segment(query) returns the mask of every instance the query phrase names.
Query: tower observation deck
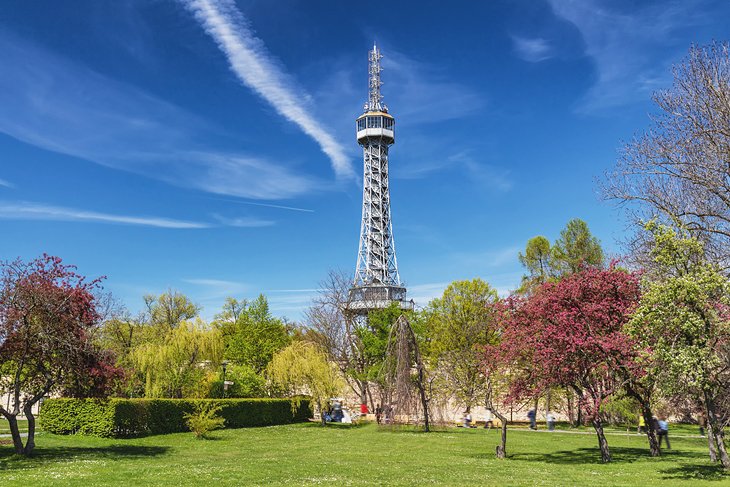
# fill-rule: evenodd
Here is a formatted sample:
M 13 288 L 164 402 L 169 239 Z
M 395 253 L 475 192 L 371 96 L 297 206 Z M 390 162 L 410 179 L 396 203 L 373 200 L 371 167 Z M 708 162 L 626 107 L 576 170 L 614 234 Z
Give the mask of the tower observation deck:
M 362 220 L 356 270 L 352 286 L 349 291 L 348 311 L 358 315 L 365 315 L 371 310 L 387 308 L 391 303 L 397 302 L 402 309 L 412 309 L 413 303 L 406 301 L 406 289 L 400 279 L 397 264 L 391 216 L 388 168 L 388 147 L 395 142 L 394 117 L 389 114 L 380 91 L 382 83 L 380 77 L 381 71 L 380 60 L 382 56 L 376 45 L 369 53 L 369 96 L 362 115 L 356 119 L 357 142 L 363 147 L 364 168 Z

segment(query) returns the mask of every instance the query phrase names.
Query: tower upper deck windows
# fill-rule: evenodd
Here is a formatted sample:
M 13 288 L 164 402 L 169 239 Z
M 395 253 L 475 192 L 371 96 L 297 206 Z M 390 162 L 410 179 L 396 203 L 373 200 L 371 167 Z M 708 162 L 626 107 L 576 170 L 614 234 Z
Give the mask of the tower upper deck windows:
M 393 117 L 386 113 L 380 112 L 368 112 L 359 117 L 356 123 L 358 140 L 365 137 L 383 137 L 394 140 L 394 121 Z

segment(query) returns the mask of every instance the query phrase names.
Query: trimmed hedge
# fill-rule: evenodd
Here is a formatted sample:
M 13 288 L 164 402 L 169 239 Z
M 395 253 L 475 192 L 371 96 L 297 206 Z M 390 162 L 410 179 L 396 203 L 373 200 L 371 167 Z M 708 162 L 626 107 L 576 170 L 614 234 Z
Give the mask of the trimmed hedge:
M 43 403 L 39 416 L 39 424 L 44 431 L 56 434 L 78 434 L 105 437 L 130 437 L 190 431 L 185 424 L 184 414 L 193 412 L 199 403 L 214 403 L 221 406 L 220 414 L 225 420 L 225 428 L 236 428 L 285 424 L 305 421 L 312 415 L 308 399 L 302 399 L 298 408 L 294 409 L 292 401 L 287 399 L 87 399 L 56 398 L 47 400 Z

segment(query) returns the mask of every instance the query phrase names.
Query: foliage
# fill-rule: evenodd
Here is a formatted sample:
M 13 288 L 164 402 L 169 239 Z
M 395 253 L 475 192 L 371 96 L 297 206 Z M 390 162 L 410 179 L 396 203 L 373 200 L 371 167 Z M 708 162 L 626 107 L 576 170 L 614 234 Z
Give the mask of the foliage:
M 559 281 L 546 283 L 528 298 L 512 298 L 496 307 L 503 329 L 502 341 L 499 349 L 505 364 L 511 364 L 517 375 L 511 385 L 511 396 L 515 398 L 532 397 L 550 387 L 570 387 L 579 396 L 580 404 L 590 417 L 599 438 L 603 461 L 611 461 L 600 418 L 600 409 L 605 399 L 618 390 L 624 380 L 618 373 L 619 369 L 631 370 L 634 362 L 634 343 L 622 330 L 636 307 L 640 296 L 639 276 L 612 268 L 606 270 L 586 268 Z
M 176 398 L 205 395 L 205 391 L 200 391 L 200 385 L 206 373 L 206 368 L 216 369 L 222 358 L 222 342 L 219 330 L 207 328 L 201 320 L 194 322 L 183 322 L 155 340 L 140 345 L 133 350 L 133 362 L 146 377 L 146 397 L 176 397 Z
M 95 306 L 94 292 L 99 288 L 99 280 L 87 281 L 75 271 L 74 267 L 63 264 L 59 258 L 46 255 L 28 263 L 18 261 L 0 263 L 0 391 L 8 393 L 13 398 L 8 407 L 0 404 L 0 412 L 10 423 L 15 450 L 20 454 L 30 454 L 34 447 L 35 419 L 32 413 L 33 405 L 51 392 L 67 389 L 79 394 L 105 395 L 118 371 L 107 362 L 108 357 L 100 353 L 91 343 L 90 332 L 98 323 L 100 317 Z M 17 418 L 21 413 L 28 419 L 28 439 L 24 446 L 17 428 Z
M 551 246 L 549 240 L 543 236 L 537 236 L 528 240 L 524 253 L 520 252 L 518 256 L 519 261 L 528 272 L 522 279 L 522 283 L 519 291 L 522 293 L 529 293 L 536 287 L 547 281 L 550 276 L 551 270 Z
M 222 409 L 221 405 L 212 403 L 199 403 L 196 407 L 194 412 L 184 414 L 185 424 L 197 438 L 205 438 L 212 431 L 223 428 L 225 422 L 224 418 L 218 415 Z
M 585 266 L 603 266 L 604 256 L 599 240 L 592 235 L 585 221 L 578 219 L 573 219 L 568 222 L 551 249 L 550 261 L 553 275 L 560 276 L 578 272 Z
M 187 399 L 112 399 L 106 400 L 90 399 L 51 398 L 45 401 L 39 420 L 44 431 L 57 434 L 77 434 L 107 437 L 128 437 L 171 433 L 189 431 L 185 421 L 186 415 L 193 414 L 200 408 L 218 408 L 227 428 L 234 428 L 271 425 L 305 421 L 311 416 L 308 399 L 298 398 L 298 407 L 292 408 L 292 401 L 288 399 L 205 399 L 201 400 Z
M 703 406 L 711 427 L 718 437 L 716 445 L 726 469 L 730 464 L 722 440 L 723 427 L 730 417 L 724 417 L 723 411 L 718 408 L 728 393 L 730 381 L 730 280 L 715 266 L 705 261 L 702 244 L 685 232 L 681 233 L 651 221 L 647 226 L 654 236 L 654 248 L 652 253 L 660 279 L 648 281 L 641 303 L 627 327 L 628 332 L 647 349 L 648 360 L 656 361 L 654 370 L 666 395 L 687 395 Z
M 458 402 L 467 406 L 473 406 L 479 397 L 483 397 L 485 384 L 481 366 L 481 346 L 492 344 L 497 340 L 496 325 L 491 307 L 498 299 L 497 292 L 487 283 L 478 278 L 468 281 L 455 281 L 448 286 L 441 297 L 431 301 L 426 310 L 425 328 L 424 333 L 428 341 L 424 351 L 431 369 L 436 375 L 434 386 L 448 396 L 456 398 Z
M 146 305 L 149 317 L 149 321 L 151 325 L 160 329 L 164 333 L 177 327 L 185 321 L 191 320 L 197 316 L 200 308 L 191 301 L 184 295 L 176 291 L 169 290 L 169 291 L 158 296 L 150 295 L 143 296 Z
M 226 380 L 233 382 L 228 388 L 225 395 L 230 398 L 245 398 L 264 397 L 268 390 L 265 377 L 248 366 L 229 364 L 227 368 Z M 216 380 L 212 383 L 208 396 L 214 398 L 223 398 L 224 387 L 222 375 L 218 375 Z
M 239 301 L 231 298 L 227 301 L 222 314 L 218 315 L 216 322 L 217 327 L 221 330 L 225 349 L 224 355 L 226 359 L 230 360 L 237 364 L 249 367 L 257 373 L 263 373 L 275 353 L 286 347 L 291 341 L 290 332 L 285 323 L 271 315 L 266 297 L 260 294 L 253 302 Z
M 278 385 L 288 392 L 290 396 L 296 397 L 301 394 L 306 394 L 322 413 L 330 397 L 338 397 L 344 389 L 344 384 L 333 364 L 328 361 L 327 357 L 316 345 L 309 342 L 299 341 L 293 343 L 275 355 L 268 368 L 268 375 L 274 383 Z

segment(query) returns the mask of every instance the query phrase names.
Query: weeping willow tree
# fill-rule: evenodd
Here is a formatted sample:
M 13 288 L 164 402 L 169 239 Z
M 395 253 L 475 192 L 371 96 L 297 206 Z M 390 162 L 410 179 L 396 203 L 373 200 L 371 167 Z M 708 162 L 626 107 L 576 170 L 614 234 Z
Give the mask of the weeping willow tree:
M 426 432 L 430 430 L 426 372 L 422 361 L 417 339 L 410 322 L 405 315 L 401 315 L 390 330 L 385 356 L 381 370 L 381 381 L 384 389 L 386 422 L 407 422 L 409 418 L 423 416 L 424 428 Z
M 139 345 L 132 353 L 132 359 L 136 366 L 144 375 L 146 380 L 145 391 L 146 397 L 171 397 L 176 398 L 205 395 L 200 389 L 206 374 L 217 368 L 221 361 L 223 352 L 223 344 L 220 332 L 216 329 L 208 328 L 201 319 L 194 322 L 182 322 L 157 340 Z
M 339 396 L 345 387 L 345 383 L 334 364 L 329 361 L 325 353 L 315 344 L 304 341 L 295 341 L 287 347 L 275 354 L 267 369 L 267 374 L 274 384 L 286 391 L 294 399 L 294 407 L 298 407 L 298 397 L 302 394 L 308 395 L 320 413 L 322 425 L 327 425 L 323 412 L 330 398 Z

